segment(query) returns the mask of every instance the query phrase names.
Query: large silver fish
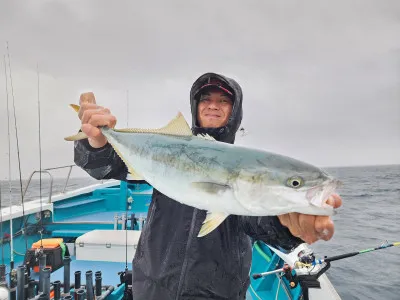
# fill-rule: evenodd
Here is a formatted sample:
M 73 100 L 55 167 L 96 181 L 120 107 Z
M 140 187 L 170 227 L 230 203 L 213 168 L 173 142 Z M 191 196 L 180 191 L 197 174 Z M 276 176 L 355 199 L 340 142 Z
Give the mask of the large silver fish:
M 260 150 L 219 142 L 208 136 L 194 136 L 188 124 L 180 112 L 167 126 L 159 129 L 112 129 L 108 127 L 100 127 L 101 131 L 124 162 L 134 178 L 146 180 L 152 186 L 167 196 L 179 202 L 208 212 L 206 218 L 198 236 L 204 236 L 216 228 L 230 215 L 267 216 L 294 212 L 317 215 L 334 215 L 334 208 L 325 202 L 335 190 L 340 182 L 315 166 L 284 156 Z M 81 132 L 76 135 L 64 138 L 69 141 L 87 138 L 85 134 Z M 77 111 L 80 106 L 70 105 Z

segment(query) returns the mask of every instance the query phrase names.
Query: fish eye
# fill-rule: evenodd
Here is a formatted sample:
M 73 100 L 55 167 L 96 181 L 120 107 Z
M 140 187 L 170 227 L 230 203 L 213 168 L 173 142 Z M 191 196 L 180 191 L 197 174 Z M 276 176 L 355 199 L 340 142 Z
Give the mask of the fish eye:
M 292 177 L 287 180 L 287 185 L 290 187 L 295 188 L 299 188 L 304 185 L 303 184 L 304 182 L 302 178 L 298 176 L 294 177 Z

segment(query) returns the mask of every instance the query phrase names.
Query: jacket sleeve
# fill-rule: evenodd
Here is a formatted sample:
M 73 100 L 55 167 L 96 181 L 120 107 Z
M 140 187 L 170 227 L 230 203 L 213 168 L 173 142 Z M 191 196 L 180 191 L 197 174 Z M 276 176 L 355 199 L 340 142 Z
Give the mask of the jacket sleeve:
M 274 247 L 280 247 L 286 250 L 292 249 L 304 242 L 302 240 L 292 235 L 287 227 L 283 226 L 279 221 L 278 217 L 274 216 L 257 217 L 251 216 L 240 216 L 239 219 L 240 224 L 245 233 L 253 239 L 256 240 L 260 240 Z
M 74 142 L 74 163 L 81 168 L 94 178 L 99 180 L 104 179 L 126 180 L 128 172 L 127 167 L 109 143 L 100 148 L 93 148 L 86 139 Z

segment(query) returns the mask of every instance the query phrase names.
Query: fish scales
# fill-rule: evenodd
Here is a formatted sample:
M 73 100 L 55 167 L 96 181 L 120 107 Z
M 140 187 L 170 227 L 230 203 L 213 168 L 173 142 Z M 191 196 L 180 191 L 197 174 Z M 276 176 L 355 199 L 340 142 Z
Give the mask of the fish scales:
M 335 213 L 333 207 L 326 204 L 328 198 L 341 183 L 319 168 L 293 158 L 261 150 L 219 142 L 208 136 L 194 136 L 182 114 L 178 114 L 167 126 L 159 129 L 113 129 L 106 127 L 100 128 L 108 141 L 125 163 L 135 179 L 143 179 L 165 195 L 179 202 L 200 209 L 207 210 L 207 216 L 198 236 L 202 237 L 210 233 L 230 215 L 267 216 L 294 212 L 318 215 L 331 215 Z M 88 138 L 81 132 L 65 139 L 70 141 Z M 78 106 L 72 106 L 78 112 Z

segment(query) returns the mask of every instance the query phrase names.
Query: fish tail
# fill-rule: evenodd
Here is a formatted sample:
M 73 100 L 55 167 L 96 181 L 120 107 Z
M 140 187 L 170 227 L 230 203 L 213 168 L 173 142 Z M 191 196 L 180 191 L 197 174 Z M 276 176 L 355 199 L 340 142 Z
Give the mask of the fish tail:
M 88 138 L 88 137 L 84 132 L 80 132 L 78 133 L 64 138 L 64 140 L 69 141 L 76 141 Z
M 75 104 L 70 104 L 70 108 L 71 107 L 76 111 L 74 112 L 78 112 L 80 108 L 80 106 Z
M 78 133 L 64 138 L 64 140 L 69 141 L 76 141 L 88 138 L 86 134 L 82 132 L 80 132 Z M 78 112 L 80 108 L 80 106 L 75 104 L 70 104 L 70 107 L 74 109 L 75 112 Z

